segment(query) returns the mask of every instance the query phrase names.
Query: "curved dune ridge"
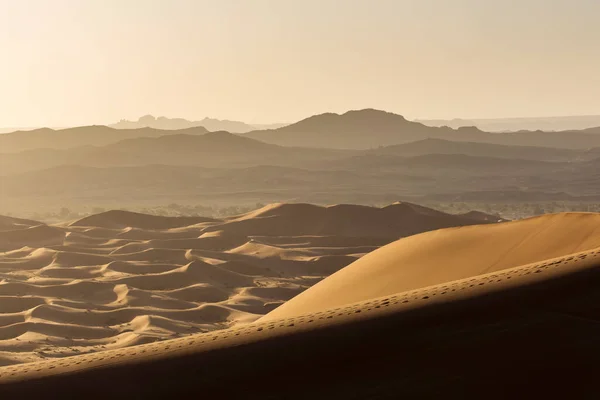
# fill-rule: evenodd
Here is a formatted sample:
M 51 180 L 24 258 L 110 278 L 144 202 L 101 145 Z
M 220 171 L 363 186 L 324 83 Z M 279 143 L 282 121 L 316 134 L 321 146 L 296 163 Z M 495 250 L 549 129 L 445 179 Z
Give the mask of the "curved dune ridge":
M 600 351 L 597 329 L 600 271 L 600 248 L 494 272 L 289 318 L 275 319 L 220 331 L 123 349 L 0 368 L 0 394 L 7 396 L 58 398 L 87 395 L 93 386 L 95 395 L 116 398 L 197 395 L 225 398 L 290 398 L 395 399 L 402 395 L 411 398 L 465 398 L 506 398 L 517 393 L 527 397 L 545 395 L 593 398 L 597 390 L 595 368 Z M 256 384 L 266 378 L 269 384 Z M 148 324 L 146 318 L 136 324 Z
M 263 321 L 294 316 L 397 293 L 502 270 L 600 247 L 600 214 L 590 213 L 563 213 L 530 218 L 517 221 L 481 226 L 470 226 L 432 231 L 404 238 L 383 247 L 365 256 L 320 282 L 262 318 Z
M 366 254 L 403 236 L 442 227 L 487 223 L 481 219 L 450 215 L 411 204 L 401 203 L 382 208 L 344 205 L 322 207 L 305 204 L 275 204 L 254 212 L 221 220 L 198 217 L 160 217 L 122 211 L 111 211 L 87 217 L 69 224 L 50 226 L 37 222 L 4 217 L 0 220 L 0 365 L 17 364 L 118 348 L 225 328 L 254 321 L 321 280 Z
M 36 221 L 6 216 L 0 216 L 0 231 L 9 231 L 19 229 L 23 229 L 35 226 L 41 224 Z

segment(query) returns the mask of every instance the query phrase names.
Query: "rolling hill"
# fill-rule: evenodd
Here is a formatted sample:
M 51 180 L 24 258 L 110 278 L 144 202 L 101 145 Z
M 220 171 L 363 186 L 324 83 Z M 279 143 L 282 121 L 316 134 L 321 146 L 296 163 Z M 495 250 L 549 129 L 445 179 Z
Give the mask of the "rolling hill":
M 121 130 L 115 129 L 105 126 L 84 126 L 57 130 L 46 128 L 24 131 L 18 131 L 0 135 L 0 153 L 8 153 L 17 152 L 34 149 L 62 149 L 71 148 L 88 145 L 101 146 L 120 141 L 128 138 L 149 137 L 157 137 L 172 134 L 172 131 L 165 131 L 149 128 L 144 128 L 128 130 Z M 199 127 L 195 127 L 188 130 L 176 131 L 180 134 L 184 133 L 192 135 L 204 134 L 208 132 L 205 128 Z
M 460 141 L 525 146 L 544 146 L 571 149 L 584 149 L 600 146 L 600 135 L 596 135 L 596 129 L 581 131 L 544 132 L 540 131 L 524 131 L 508 133 L 494 133 L 486 132 L 474 127 L 461 127 L 454 129 L 447 127 L 432 127 L 406 120 L 403 116 L 374 109 L 353 110 L 342 114 L 327 113 L 313 116 L 293 124 L 278 129 L 254 131 L 245 135 L 265 142 L 288 146 L 321 147 L 347 149 L 368 149 L 405 143 L 431 138 Z
M 135 166 L 151 164 L 180 165 L 214 167 L 235 167 L 268 164 L 290 166 L 308 165 L 314 162 L 338 159 L 353 153 L 332 149 L 313 149 L 284 147 L 265 143 L 246 137 L 225 132 L 213 132 L 197 134 L 186 134 L 187 129 L 156 137 L 135 137 L 104 145 L 49 149 L 41 148 L 14 153 L 0 153 L 0 175 L 4 175 L 54 167 L 62 165 L 75 165 L 105 167 L 124 166 Z M 110 132 L 138 132 L 138 130 L 110 130 Z M 144 132 L 161 133 L 167 132 L 145 129 Z M 193 128 L 193 132 L 200 128 Z
M 469 156 L 535 160 L 544 161 L 575 161 L 588 160 L 597 157 L 598 152 L 597 148 L 592 151 L 548 147 L 507 145 L 486 143 L 454 141 L 436 138 L 429 138 L 413 142 L 402 144 L 388 146 L 368 151 L 366 154 L 381 155 L 390 155 L 408 157 L 419 156 L 431 154 L 460 154 Z

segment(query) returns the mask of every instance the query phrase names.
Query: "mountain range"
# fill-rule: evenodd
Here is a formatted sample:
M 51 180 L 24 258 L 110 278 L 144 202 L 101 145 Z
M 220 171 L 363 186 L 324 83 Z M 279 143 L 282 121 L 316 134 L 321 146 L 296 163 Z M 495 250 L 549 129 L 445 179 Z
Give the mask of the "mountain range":
M 155 117 L 151 115 L 146 115 L 141 117 L 136 121 L 122 120 L 117 123 L 108 126 L 117 129 L 130 129 L 151 128 L 165 130 L 174 130 L 187 129 L 197 127 L 203 127 L 209 131 L 226 131 L 234 133 L 246 133 L 258 129 L 280 128 L 286 124 L 268 124 L 252 125 L 237 121 L 213 119 L 207 117 L 198 121 L 192 121 L 180 118 Z
M 562 148 L 581 149 L 600 146 L 600 128 L 591 128 L 580 131 L 545 132 L 541 131 L 522 131 L 502 134 L 485 132 L 473 126 L 454 129 L 449 127 L 432 127 L 416 122 L 406 120 L 403 116 L 383 111 L 371 109 L 349 111 L 343 114 L 327 113 L 313 116 L 290 125 L 276 129 L 251 131 L 245 135 L 261 141 L 287 146 L 320 147 L 344 149 L 366 149 L 411 142 L 424 139 L 435 138 L 448 140 L 524 146 L 542 146 Z
M 338 203 L 381 204 L 400 200 L 446 202 L 581 201 L 596 201 L 599 197 L 595 189 L 600 183 L 600 136 L 596 127 L 582 131 L 547 132 L 491 133 L 474 128 L 436 128 L 409 121 L 400 115 L 369 109 L 337 114 L 320 114 L 282 128 L 238 134 L 225 131 L 210 132 L 203 127 L 174 130 L 161 130 L 152 128 L 118 129 L 105 126 L 91 126 L 57 130 L 47 129 L 9 133 L 0 136 L 0 203 L 3 209 L 28 218 L 32 212 L 54 210 L 64 206 L 75 209 L 97 207 L 135 207 L 175 203 L 188 204 L 248 204 L 293 201 L 320 203 Z
M 579 130 L 591 128 L 600 126 L 600 115 L 590 115 L 586 116 L 539 117 L 517 118 L 474 119 L 452 119 L 448 120 L 438 119 L 419 119 L 414 121 L 430 126 L 447 126 L 455 129 L 465 126 L 475 126 L 482 130 L 492 132 L 512 132 L 524 130 L 539 130 L 550 131 Z

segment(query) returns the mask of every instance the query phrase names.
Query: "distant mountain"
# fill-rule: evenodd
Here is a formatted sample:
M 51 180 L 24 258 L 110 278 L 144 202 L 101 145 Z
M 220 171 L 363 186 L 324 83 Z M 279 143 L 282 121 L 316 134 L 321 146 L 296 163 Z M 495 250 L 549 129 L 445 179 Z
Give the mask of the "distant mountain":
M 275 123 L 271 124 L 252 124 L 252 125 L 254 128 L 254 130 L 259 130 L 276 129 L 284 127 L 289 125 L 289 123 Z
M 600 179 L 598 172 L 600 160 L 577 162 L 554 162 L 471 156 L 462 154 L 429 154 L 411 157 L 366 154 L 335 161 L 324 156 L 339 157 L 339 153 L 324 153 L 315 158 L 312 149 L 285 148 L 258 142 L 254 145 L 234 137 L 181 137 L 175 135 L 158 138 L 135 139 L 109 146 L 62 150 L 62 155 L 51 155 L 46 163 L 51 167 L 0 176 L 0 203 L 6 209 L 15 210 L 26 206 L 31 210 L 89 205 L 122 206 L 149 204 L 157 205 L 183 202 L 197 204 L 253 204 L 257 202 L 288 201 L 317 202 L 321 203 L 389 201 L 420 196 L 429 200 L 463 201 L 479 199 L 506 201 L 544 200 L 544 193 L 549 193 L 547 199 L 575 199 L 596 194 Z M 567 193 L 566 197 L 556 197 L 555 192 Z M 243 150 L 255 146 L 249 153 Z M 79 158 L 72 156 L 78 150 Z M 167 145 L 170 140 L 178 144 Z M 27 159 L 35 160 L 39 154 Z M 305 165 L 301 168 L 288 166 Z
M 37 129 L 28 131 L 17 131 L 0 135 L 0 153 L 5 153 L 18 152 L 33 149 L 65 149 L 88 145 L 97 146 L 101 146 L 131 138 L 144 137 L 156 137 L 173 134 L 173 131 L 167 131 L 150 128 L 143 128 L 128 130 L 120 130 L 104 126 L 86 126 L 80 127 L 57 130 L 46 128 Z M 208 132 L 204 127 L 196 127 L 181 131 L 177 131 L 178 134 L 185 133 L 189 135 L 193 135 L 204 134 Z
M 282 124 L 250 125 L 239 121 L 223 120 L 207 118 L 197 121 L 192 121 L 180 118 L 155 117 L 151 115 L 141 117 L 136 121 L 122 120 L 115 124 L 109 126 L 116 129 L 137 129 L 147 127 L 164 130 L 173 130 L 186 129 L 196 127 L 203 127 L 210 131 L 227 131 L 233 133 L 246 133 L 258 129 L 268 129 L 279 128 L 286 125 Z
M 441 139 L 431 138 L 403 144 L 388 146 L 372 150 L 369 150 L 367 154 L 376 155 L 390 155 L 406 157 L 420 156 L 430 154 L 460 154 L 472 156 L 517 159 L 523 159 L 545 161 L 573 161 L 590 160 L 600 156 L 600 149 L 583 150 L 567 149 L 548 147 L 526 146 L 515 146 L 485 143 L 452 141 Z
M 526 130 L 533 131 L 537 130 L 550 131 L 579 130 L 600 126 L 600 115 L 593 115 L 589 116 L 544 117 L 538 118 L 531 117 L 525 118 L 508 118 L 486 119 L 454 119 L 450 120 L 436 119 L 430 119 L 414 120 L 429 126 L 436 127 L 447 126 L 455 129 L 466 126 L 475 126 L 482 130 L 490 132 L 510 132 Z
M 435 138 L 448 140 L 526 146 L 542 146 L 577 149 L 583 149 L 600 146 L 600 135 L 597 134 L 597 130 L 549 132 L 537 131 L 523 131 L 511 133 L 495 133 L 485 132 L 473 126 L 455 129 L 448 127 L 430 127 L 417 122 L 409 121 L 400 115 L 373 109 L 364 109 L 338 114 L 330 113 L 313 116 L 293 124 L 277 129 L 252 131 L 245 135 L 265 142 L 287 146 L 322 147 L 344 149 L 368 149 L 417 141 L 430 138 Z
M 331 149 L 316 149 L 284 147 L 265 143 L 246 137 L 226 132 L 211 132 L 200 134 L 185 134 L 179 132 L 205 132 L 204 128 L 199 127 L 181 131 L 160 131 L 147 128 L 131 132 L 170 132 L 171 134 L 155 137 L 136 137 L 107 144 L 103 146 L 82 146 L 71 148 L 42 148 L 12 153 L 0 153 L 0 176 L 54 167 L 62 165 L 75 165 L 101 167 L 134 166 L 153 164 L 217 167 L 244 167 L 267 164 L 286 166 L 302 166 L 330 160 L 340 159 L 355 153 Z M 129 132 L 105 127 L 109 132 Z
M 9 133 L 17 131 L 29 131 L 33 130 L 40 129 L 40 127 L 3 127 L 1 128 L 0 129 L 0 134 Z M 51 128 L 56 130 L 60 129 L 65 129 L 65 127 L 53 127 Z M 257 129 L 259 129 L 258 126 Z
M 422 198 L 424 200 L 440 202 L 465 202 L 488 203 L 519 202 L 542 202 L 565 201 L 583 202 L 590 201 L 599 201 L 600 195 L 574 196 L 561 191 L 560 192 L 550 191 L 546 192 L 523 190 L 497 190 L 493 191 L 483 190 L 479 191 L 471 191 L 458 193 L 440 194 L 429 195 Z
M 249 132 L 247 136 L 270 143 L 288 146 L 322 147 L 352 149 L 361 149 L 414 141 L 429 137 L 429 133 L 432 129 L 421 124 L 409 121 L 400 115 L 372 109 L 350 111 L 344 114 L 327 113 L 313 116 L 282 128 Z
M 567 170 L 572 164 L 568 162 L 551 162 L 535 160 L 502 158 L 485 156 L 476 156 L 461 154 L 426 154 L 408 157 L 390 155 L 362 154 L 357 156 L 330 162 L 327 166 L 335 170 L 372 172 L 372 174 L 397 173 L 409 173 L 414 176 L 425 177 L 441 177 L 446 176 L 454 178 L 485 175 L 497 177 L 503 176 L 534 177 L 550 174 L 554 172 Z

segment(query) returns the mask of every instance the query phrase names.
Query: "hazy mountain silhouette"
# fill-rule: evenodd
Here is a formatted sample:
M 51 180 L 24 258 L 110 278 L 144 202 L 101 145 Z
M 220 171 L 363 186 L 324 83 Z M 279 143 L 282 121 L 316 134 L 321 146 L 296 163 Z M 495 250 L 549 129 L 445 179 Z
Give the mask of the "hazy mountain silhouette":
M 432 127 L 406 120 L 403 116 L 383 111 L 371 109 L 350 111 L 342 114 L 327 113 L 313 116 L 293 124 L 277 129 L 254 131 L 245 135 L 265 142 L 288 146 L 323 147 L 345 149 L 366 149 L 405 143 L 431 138 L 437 138 L 454 141 L 463 141 L 525 146 L 544 146 L 564 148 L 581 149 L 600 146 L 600 135 L 596 134 L 597 130 L 549 132 L 537 131 L 526 131 L 510 133 L 489 133 L 472 126 L 455 129 L 448 127 Z
M 524 177 L 533 176 L 541 176 L 555 172 L 567 170 L 572 164 L 568 162 L 555 162 L 521 159 L 477 156 L 461 154 L 426 154 L 408 157 L 389 155 L 363 154 L 345 159 L 330 162 L 328 167 L 340 170 L 353 171 L 368 171 L 374 174 L 379 173 L 409 173 L 415 176 L 430 177 L 448 176 L 456 179 L 469 176 L 486 175 L 491 177 L 514 176 Z
M 212 132 L 200 134 L 186 134 L 181 132 L 200 130 L 205 133 L 204 128 L 193 128 L 177 131 L 161 131 L 145 128 L 133 132 L 167 132 L 171 134 L 155 137 L 138 137 L 127 139 L 101 146 L 82 146 L 71 148 L 43 148 L 11 153 L 0 153 L 0 175 L 4 175 L 64 165 L 78 165 L 103 167 L 144 165 L 149 164 L 182 165 L 214 167 L 232 166 L 243 167 L 264 164 L 291 166 L 309 165 L 318 162 L 343 158 L 354 153 L 332 149 L 317 149 L 284 147 L 266 143 L 227 132 Z M 113 132 L 130 132 L 126 130 L 117 130 L 105 128 Z
M 11 154 L 0 154 L 0 181 L 2 204 L 8 207 L 18 207 L 44 199 L 44 207 L 61 207 L 67 198 L 72 203 L 85 204 L 89 201 L 114 204 L 145 204 L 149 201 L 165 204 L 182 201 L 251 202 L 267 202 L 287 200 L 330 203 L 348 201 L 354 202 L 389 201 L 399 198 L 426 198 L 436 201 L 495 201 L 509 201 L 576 200 L 591 196 L 600 182 L 597 172 L 600 167 L 600 158 L 582 162 L 580 154 L 593 155 L 591 151 L 565 151 L 565 157 L 573 153 L 575 158 L 561 161 L 543 161 L 545 148 L 531 148 L 532 159 L 508 158 L 514 148 L 488 144 L 491 154 L 495 146 L 502 157 L 479 156 L 456 153 L 446 154 L 394 155 L 405 145 L 375 150 L 355 151 L 282 147 L 223 132 L 202 135 L 172 135 L 155 138 L 135 138 L 100 147 L 90 146 L 58 150 L 40 149 Z M 469 150 L 478 147 L 470 143 L 459 143 Z M 458 144 L 450 142 L 446 145 L 451 149 Z
M 15 132 L 0 136 L 0 201 L 7 210 L 55 210 L 65 207 L 152 205 L 184 202 L 198 204 L 253 204 L 257 202 L 294 201 L 325 203 L 349 202 L 362 203 L 391 202 L 400 198 L 457 201 L 477 201 L 530 201 L 561 199 L 576 201 L 593 199 L 600 180 L 600 144 L 600 136 L 595 128 L 582 131 L 490 133 L 472 127 L 457 129 L 428 127 L 394 114 L 375 110 L 361 110 L 341 114 L 326 114 L 314 116 L 287 127 L 239 135 L 224 131 L 210 132 L 201 127 L 178 130 L 158 130 L 153 128 L 123 129 L 95 126 L 58 130 L 46 129 L 24 132 Z M 261 135 L 289 145 L 283 146 L 254 139 Z M 403 141 L 416 138 L 413 142 L 379 146 L 374 143 Z M 343 147 L 347 143 L 356 149 L 318 148 L 317 146 Z M 310 147 L 295 147 L 288 144 L 303 144 Z
M 144 128 L 128 130 L 120 130 L 104 126 L 86 126 L 56 130 L 44 128 L 28 131 L 17 131 L 0 135 L 0 152 L 4 153 L 24 151 L 24 150 L 45 148 L 52 149 L 64 149 L 88 145 L 101 146 L 130 138 L 145 137 L 156 137 L 176 133 L 172 131 L 167 131 L 150 128 Z M 185 133 L 191 135 L 203 134 L 208 132 L 204 127 L 196 127 L 181 131 L 177 131 L 178 134 Z
M 164 130 L 173 130 L 186 129 L 194 127 L 203 127 L 210 131 L 226 131 L 234 133 L 244 133 L 259 129 L 263 129 L 278 128 L 286 124 L 273 124 L 251 125 L 238 121 L 213 119 L 208 117 L 198 121 L 192 121 L 180 118 L 155 117 L 151 115 L 146 115 L 141 117 L 136 121 L 122 120 L 115 124 L 109 126 L 117 129 L 137 129 L 147 127 Z
M 460 127 L 469 126 L 475 126 L 482 130 L 492 132 L 510 132 L 526 130 L 533 131 L 537 130 L 552 131 L 577 130 L 582 130 L 600 126 L 600 115 L 592 115 L 588 116 L 572 116 L 515 118 L 477 119 L 453 119 L 449 120 L 439 119 L 419 119 L 414 121 L 435 127 L 448 126 L 455 129 Z
M 388 145 L 418 140 L 428 137 L 432 129 L 421 124 L 408 121 L 400 115 L 372 109 L 365 109 L 339 114 L 329 113 L 312 116 L 293 124 L 278 129 L 249 132 L 247 135 L 256 139 L 287 146 L 302 146 L 359 149 Z
M 372 150 L 367 154 L 384 155 L 393 155 L 406 157 L 430 154 L 460 154 L 483 157 L 512 158 L 548 161 L 557 161 L 588 160 L 600 156 L 597 149 L 585 151 L 581 150 L 531 146 L 515 146 L 485 143 L 452 141 L 448 140 L 433 138 L 403 144 L 388 146 Z

